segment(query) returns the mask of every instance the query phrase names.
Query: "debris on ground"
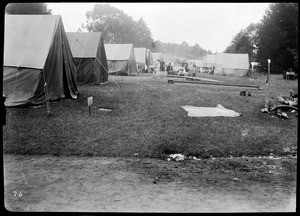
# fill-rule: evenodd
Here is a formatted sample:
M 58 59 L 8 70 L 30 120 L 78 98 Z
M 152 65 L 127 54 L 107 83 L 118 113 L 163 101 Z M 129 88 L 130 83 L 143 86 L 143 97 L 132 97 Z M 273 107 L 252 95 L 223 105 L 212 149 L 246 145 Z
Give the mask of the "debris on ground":
M 240 94 L 242 96 L 251 96 L 251 93 L 247 91 L 241 91 Z
M 289 119 L 289 117 L 287 113 L 289 111 L 293 113 L 296 113 L 296 116 L 298 116 L 298 93 L 294 94 L 291 89 L 290 94 L 290 96 L 279 96 L 275 98 L 271 98 L 274 99 L 271 104 L 271 99 L 268 97 L 266 97 L 265 103 L 263 108 L 261 110 L 262 113 L 270 113 L 270 111 L 275 111 L 275 116 L 272 115 L 271 117 L 279 117 L 285 119 Z
M 182 154 L 172 154 L 168 157 L 170 158 L 167 158 L 167 161 L 172 161 L 170 160 L 178 161 L 182 161 L 186 159 L 186 158 L 187 157 Z
M 103 108 L 99 108 L 99 111 L 113 111 L 111 109 Z
M 234 181 L 241 181 L 241 179 L 237 178 L 233 178 Z
M 259 79 L 255 77 L 252 77 L 248 80 L 252 81 L 259 80 Z

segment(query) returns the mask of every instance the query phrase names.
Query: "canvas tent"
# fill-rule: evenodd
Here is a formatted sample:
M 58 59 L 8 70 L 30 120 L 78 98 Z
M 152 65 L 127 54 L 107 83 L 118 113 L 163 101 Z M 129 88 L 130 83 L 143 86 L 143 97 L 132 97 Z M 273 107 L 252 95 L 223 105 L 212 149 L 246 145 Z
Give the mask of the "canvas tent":
M 210 67 L 215 65 L 215 61 L 216 55 L 214 54 L 207 54 L 206 57 L 205 56 L 203 62 L 205 66 Z
M 147 49 L 145 48 L 134 48 L 134 53 L 135 57 L 138 67 L 138 71 L 141 72 L 146 71 L 148 69 L 149 65 L 149 61 L 147 61 Z
M 137 65 L 134 54 L 133 45 L 134 44 L 104 44 L 108 63 L 108 70 L 110 74 L 125 75 L 137 75 L 138 73 Z
M 76 77 L 77 83 L 82 84 L 97 84 L 104 83 L 108 81 L 108 69 L 105 49 L 104 46 L 104 40 L 100 32 L 93 33 L 85 32 L 67 32 L 67 35 L 71 50 L 73 55 L 73 59 L 76 67 Z
M 71 98 L 76 99 L 78 93 L 75 78 L 75 66 L 73 62 L 72 55 L 62 21 L 61 15 L 5 15 L 4 50 L 3 77 L 3 92 L 6 97 L 6 106 L 14 106 L 32 104 L 41 104 L 45 102 L 45 92 L 48 92 L 48 100 L 55 100 L 61 98 Z
M 249 61 L 249 55 L 247 54 L 243 54 L 223 53 L 217 53 L 215 58 L 215 62 L 214 66 L 215 66 L 214 74 L 218 74 L 228 76 L 245 76 L 248 72 L 250 64 Z
M 152 52 L 148 49 L 146 49 L 146 64 L 148 67 L 148 72 L 151 72 L 152 71 L 150 67 L 153 66 L 154 63 L 153 60 Z

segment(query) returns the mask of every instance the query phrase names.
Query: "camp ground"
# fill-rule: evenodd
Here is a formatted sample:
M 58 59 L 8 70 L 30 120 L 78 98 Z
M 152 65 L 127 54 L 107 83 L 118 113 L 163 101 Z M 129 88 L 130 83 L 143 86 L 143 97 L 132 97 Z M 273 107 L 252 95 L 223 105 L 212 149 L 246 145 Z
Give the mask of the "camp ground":
M 104 44 L 105 49 L 107 58 L 109 75 L 110 74 L 119 75 L 138 75 L 138 70 L 133 48 L 133 44 Z
M 148 71 L 148 68 L 153 64 L 152 61 L 152 56 L 151 51 L 145 48 L 139 47 L 141 48 L 134 48 L 134 53 L 135 57 L 138 67 L 138 69 L 139 73 Z
M 76 68 L 76 80 L 78 84 L 99 84 L 104 83 L 108 81 L 108 70 L 106 54 L 104 46 L 104 39 L 101 33 L 99 32 L 94 33 L 90 32 L 66 32 L 67 36 L 72 53 L 74 61 Z
M 3 75 L 3 92 L 6 98 L 5 106 L 13 106 L 33 104 L 43 104 L 47 100 L 55 100 L 61 98 L 71 98 L 76 99 L 78 93 L 75 78 L 75 66 L 73 62 L 72 55 L 62 21 L 60 15 L 5 15 L 4 50 Z
M 5 9 L 3 63 L 3 95 L 0 101 L 0 120 L 3 137 L 3 194 L 5 210 L 13 212 L 178 212 L 212 213 L 226 212 L 295 212 L 297 196 L 298 102 L 298 47 L 294 40 L 298 37 L 298 3 L 269 3 L 270 7 L 261 7 L 261 3 L 224 4 L 196 3 L 146 3 L 114 4 L 97 2 L 83 3 L 10 3 Z M 11 15 L 29 12 L 42 15 Z

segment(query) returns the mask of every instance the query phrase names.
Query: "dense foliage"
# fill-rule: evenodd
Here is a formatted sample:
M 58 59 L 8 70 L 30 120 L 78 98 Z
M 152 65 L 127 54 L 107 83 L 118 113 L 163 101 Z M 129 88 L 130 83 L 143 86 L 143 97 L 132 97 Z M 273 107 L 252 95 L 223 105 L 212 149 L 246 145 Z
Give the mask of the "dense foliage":
M 298 3 L 275 3 L 270 5 L 269 9 L 267 10 L 259 27 L 258 34 L 258 39 L 257 43 L 258 49 L 257 57 L 263 68 L 267 68 L 267 59 L 271 59 L 271 71 L 274 73 L 282 73 L 283 70 L 286 70 L 291 67 L 295 70 L 298 70 Z
M 233 37 L 231 44 L 226 48 L 225 52 L 232 53 L 248 53 L 250 57 L 250 61 L 258 61 L 261 66 L 261 71 L 266 72 L 268 65 L 268 59 L 271 59 L 271 73 L 281 73 L 289 68 L 298 71 L 298 3 L 272 3 L 268 8 L 261 22 L 256 24 L 250 24 L 247 28 L 240 31 L 237 35 Z
M 95 4 L 91 11 L 87 11 L 86 16 L 87 20 L 85 25 L 82 26 L 90 32 L 102 32 L 105 39 L 105 43 L 132 43 L 136 47 L 142 46 L 148 48 L 150 48 L 153 42 L 153 41 L 150 29 L 147 26 L 146 22 L 141 18 L 137 21 L 134 21 L 131 16 L 126 15 L 124 12 L 118 9 L 107 4 Z
M 47 9 L 47 4 L 45 3 L 10 3 L 6 6 L 5 11 L 5 13 L 8 14 L 52 14 L 51 10 L 49 9 Z

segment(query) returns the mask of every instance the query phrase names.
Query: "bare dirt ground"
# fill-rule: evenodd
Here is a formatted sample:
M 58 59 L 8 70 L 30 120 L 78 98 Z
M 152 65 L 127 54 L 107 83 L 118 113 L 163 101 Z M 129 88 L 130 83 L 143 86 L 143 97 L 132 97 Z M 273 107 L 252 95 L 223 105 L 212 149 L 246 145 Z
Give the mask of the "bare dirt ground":
M 4 164 L 5 208 L 10 211 L 27 211 L 34 212 L 38 211 L 65 212 L 296 212 L 296 157 L 274 158 L 250 158 L 246 157 L 226 159 L 187 160 L 180 162 L 133 157 L 129 158 L 87 157 L 67 157 L 20 155 L 6 155 L 4 157 Z

